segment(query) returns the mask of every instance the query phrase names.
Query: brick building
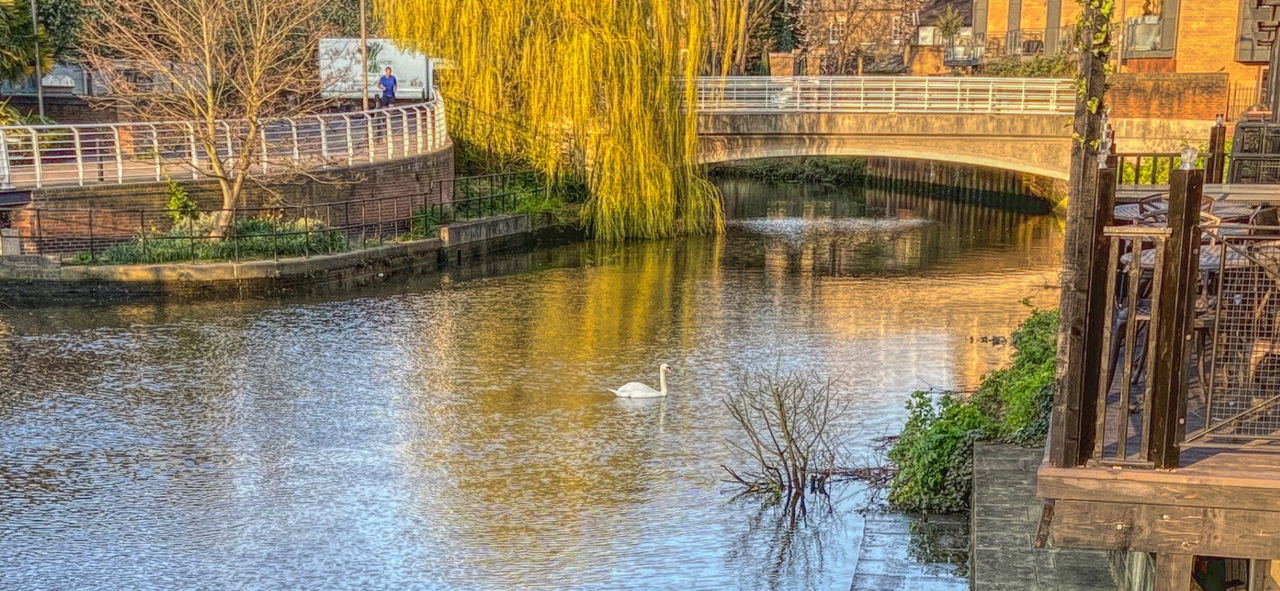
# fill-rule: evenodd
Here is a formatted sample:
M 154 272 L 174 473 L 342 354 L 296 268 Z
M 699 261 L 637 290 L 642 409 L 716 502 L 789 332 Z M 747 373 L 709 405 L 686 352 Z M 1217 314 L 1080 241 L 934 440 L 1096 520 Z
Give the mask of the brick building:
M 1254 46 L 1250 40 L 1254 35 L 1254 0 L 1117 0 L 1117 44 L 1122 73 L 1226 73 L 1229 79 L 1231 116 L 1258 99 L 1263 84 L 1267 49 Z M 985 59 L 1000 55 L 1029 55 L 1049 54 L 1071 48 L 1080 5 L 1073 0 L 972 0 L 973 37 Z
M 803 45 L 797 53 L 804 60 L 799 72 L 812 75 L 827 74 L 883 73 L 900 71 L 903 67 L 905 53 L 913 41 L 923 0 L 806 0 L 800 5 L 799 19 L 805 32 Z

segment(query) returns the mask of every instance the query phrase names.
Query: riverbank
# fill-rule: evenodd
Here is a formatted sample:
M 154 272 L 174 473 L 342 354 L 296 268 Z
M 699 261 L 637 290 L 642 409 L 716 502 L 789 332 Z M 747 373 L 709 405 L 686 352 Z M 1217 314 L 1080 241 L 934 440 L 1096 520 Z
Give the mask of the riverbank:
M 850 184 L 862 182 L 866 177 L 866 160 L 858 158 L 820 157 L 797 157 L 793 158 L 774 158 L 729 162 L 719 164 L 709 167 L 708 172 L 712 178 L 748 178 L 765 182 L 788 183 Z
M 492 254 L 583 239 L 584 232 L 549 215 L 535 228 L 527 214 L 498 215 L 440 226 L 437 237 L 388 244 L 338 253 L 268 260 L 120 265 L 68 265 L 56 257 L 33 255 L 0 256 L 0 303 L 15 306 L 76 305 L 142 300 L 188 300 L 210 298 L 242 298 L 324 294 L 351 290 L 405 276 L 427 273 L 484 259 Z

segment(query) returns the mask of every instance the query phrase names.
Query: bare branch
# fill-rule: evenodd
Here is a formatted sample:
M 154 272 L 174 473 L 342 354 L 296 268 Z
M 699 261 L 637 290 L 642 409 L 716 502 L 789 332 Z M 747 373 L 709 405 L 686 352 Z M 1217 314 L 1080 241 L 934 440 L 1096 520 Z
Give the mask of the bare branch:
M 260 136 L 272 118 L 293 117 L 318 111 L 328 104 L 317 95 L 321 84 L 314 62 L 320 38 L 327 32 L 318 15 L 327 0 L 86 0 L 88 8 L 99 16 L 88 23 L 83 36 L 83 54 L 93 69 L 101 74 L 109 92 L 98 100 L 115 108 L 124 119 L 143 122 L 188 122 L 186 131 L 199 154 L 209 162 L 197 172 L 219 183 L 223 202 L 214 235 L 221 238 L 234 218 L 244 184 L 255 179 L 265 157 Z

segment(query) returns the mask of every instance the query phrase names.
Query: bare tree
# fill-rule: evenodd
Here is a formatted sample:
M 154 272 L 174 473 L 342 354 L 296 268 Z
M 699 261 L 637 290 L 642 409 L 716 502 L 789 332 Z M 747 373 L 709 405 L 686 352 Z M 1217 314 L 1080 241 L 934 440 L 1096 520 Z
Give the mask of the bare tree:
M 726 73 L 737 75 L 745 74 L 747 57 L 753 53 L 767 50 L 758 42 L 762 37 L 761 33 L 769 24 L 774 12 L 782 8 L 784 0 L 710 0 L 713 17 L 713 42 L 711 46 L 718 49 L 711 57 L 716 62 L 711 65 L 712 74 Z
M 208 158 L 208 168 L 198 172 L 218 181 L 223 201 L 211 237 L 225 237 L 246 182 L 253 180 L 256 167 L 266 157 L 259 138 L 267 119 L 311 113 L 321 105 L 316 60 L 318 41 L 326 29 L 319 15 L 327 0 L 87 0 L 88 7 L 96 15 L 85 27 L 83 53 L 93 69 L 101 75 L 109 93 L 102 100 L 115 108 L 122 118 L 137 121 L 190 121 L 197 151 Z
M 915 32 L 915 18 L 924 0 L 811 0 L 804 5 L 800 16 L 810 34 L 810 42 L 807 49 L 811 56 L 823 59 L 822 74 L 863 73 L 865 62 L 878 61 L 895 54 L 902 54 Z
M 747 491 L 778 495 L 785 500 L 788 507 L 803 509 L 805 490 L 822 491 L 830 477 L 850 475 L 854 471 L 840 467 L 840 462 L 848 458 L 847 441 L 852 434 L 848 424 L 849 403 L 832 395 L 836 381 L 805 373 L 773 371 L 748 373 L 740 377 L 734 391 L 722 401 L 730 415 L 742 428 L 746 441 L 730 441 L 729 445 L 748 460 L 749 467 L 739 468 L 724 467 L 733 481 L 742 485 Z

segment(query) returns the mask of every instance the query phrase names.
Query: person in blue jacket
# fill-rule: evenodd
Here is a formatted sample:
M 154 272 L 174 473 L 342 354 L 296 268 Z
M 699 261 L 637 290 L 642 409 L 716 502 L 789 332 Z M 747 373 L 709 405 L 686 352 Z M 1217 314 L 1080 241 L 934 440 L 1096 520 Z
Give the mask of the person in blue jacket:
M 394 105 L 396 91 L 397 89 L 397 79 L 392 73 L 392 67 L 386 67 L 384 75 L 379 80 L 378 87 L 382 92 L 380 100 L 381 107 L 385 108 Z

